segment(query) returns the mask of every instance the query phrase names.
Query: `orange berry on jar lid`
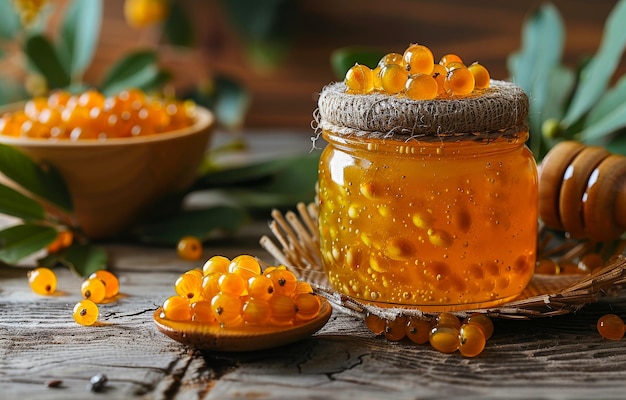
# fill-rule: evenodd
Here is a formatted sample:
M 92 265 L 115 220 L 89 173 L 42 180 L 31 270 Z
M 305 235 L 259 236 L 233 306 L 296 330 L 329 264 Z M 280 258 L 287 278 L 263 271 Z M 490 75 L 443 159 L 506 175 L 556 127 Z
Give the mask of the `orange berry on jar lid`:
M 471 64 L 468 68 L 473 75 L 475 80 L 475 89 L 487 89 L 490 85 L 490 75 L 487 69 L 482 65 L 476 62 Z
M 195 261 L 200 259 L 202 255 L 203 249 L 201 241 L 195 236 L 186 236 L 181 238 L 177 245 L 177 252 L 180 258 L 187 260 Z
M 449 71 L 445 80 L 444 83 L 447 93 L 456 96 L 461 96 L 469 94 L 474 90 L 474 85 L 475 83 L 473 74 L 466 68 L 457 68 Z
M 447 71 L 445 67 L 439 64 L 435 64 L 432 71 L 431 75 L 437 83 L 438 87 L 437 91 L 437 95 L 441 95 L 446 93 L 444 81 L 445 81 L 447 75 Z
M 452 53 L 448 53 L 441 57 L 439 64 L 445 67 L 451 62 L 455 62 L 463 64 L 461 57 L 456 54 Z
M 417 44 L 411 44 L 405 51 L 403 55 L 403 59 L 407 70 L 412 74 L 422 73 L 423 74 L 431 74 L 434 63 L 434 58 L 431 50 L 425 46 Z
M 359 94 L 367 94 L 373 90 L 373 77 L 372 70 L 368 67 L 366 65 L 356 64 L 347 71 L 344 81 L 350 93 Z
M 389 64 L 383 67 L 382 66 L 380 73 L 381 85 L 383 89 L 386 93 L 391 95 L 396 94 L 404 90 L 408 76 L 408 73 L 405 68 L 400 65 L 396 64 Z
M 601 336 L 607 339 L 614 340 L 620 340 L 624 337 L 625 327 L 623 320 L 618 316 L 614 314 L 607 314 L 600 317 L 597 322 L 597 329 Z
M 415 75 L 412 75 L 407 79 L 405 87 L 405 93 L 408 98 L 415 100 L 429 100 L 435 98 L 438 93 L 438 85 L 436 80 L 431 75 L 425 74 L 419 74 Z
M 389 64 L 397 64 L 403 66 L 404 66 L 404 62 L 403 55 L 398 53 L 392 52 L 393 53 L 388 53 L 381 58 L 378 63 L 377 66 L 381 68 Z

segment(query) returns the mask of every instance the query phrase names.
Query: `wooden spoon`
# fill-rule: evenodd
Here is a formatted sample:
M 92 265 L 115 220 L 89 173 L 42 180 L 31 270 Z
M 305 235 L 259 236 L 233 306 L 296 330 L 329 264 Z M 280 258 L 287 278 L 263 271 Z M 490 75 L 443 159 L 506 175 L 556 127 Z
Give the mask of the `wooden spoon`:
M 154 321 L 161 332 L 173 339 L 185 345 L 198 349 L 225 352 L 242 352 L 259 350 L 282 346 L 307 338 L 324 326 L 331 316 L 332 308 L 329 302 L 320 296 L 321 308 L 318 316 L 311 320 L 300 322 L 290 326 L 284 327 L 269 326 L 249 328 L 222 328 L 218 325 L 172 321 L 161 317 L 161 306 L 154 312 Z

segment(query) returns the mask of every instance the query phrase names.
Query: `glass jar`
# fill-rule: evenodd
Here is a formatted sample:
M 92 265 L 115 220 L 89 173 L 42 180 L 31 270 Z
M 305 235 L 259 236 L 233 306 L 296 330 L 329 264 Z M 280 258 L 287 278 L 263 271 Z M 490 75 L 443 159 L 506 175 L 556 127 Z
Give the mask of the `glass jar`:
M 330 282 L 336 290 L 357 299 L 380 304 L 418 306 L 425 311 L 446 311 L 489 307 L 511 300 L 520 294 L 532 278 L 536 256 L 537 230 L 537 168 L 532 154 L 525 144 L 529 133 L 524 130 L 482 140 L 473 136 L 449 140 L 422 140 L 407 138 L 346 135 L 325 128 L 322 135 L 328 143 L 321 156 L 319 168 L 319 225 L 323 265 Z

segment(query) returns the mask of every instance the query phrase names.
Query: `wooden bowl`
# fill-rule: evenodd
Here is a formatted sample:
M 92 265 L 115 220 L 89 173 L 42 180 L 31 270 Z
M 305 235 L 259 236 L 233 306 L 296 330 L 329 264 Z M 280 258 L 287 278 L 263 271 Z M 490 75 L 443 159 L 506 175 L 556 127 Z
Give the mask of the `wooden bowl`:
M 112 237 L 131 227 L 146 208 L 161 197 L 187 188 L 196 178 L 197 171 L 209 144 L 214 124 L 213 114 L 209 110 L 196 106 L 196 122 L 188 128 L 149 136 L 100 140 L 82 139 L 78 141 L 19 138 L 0 135 L 0 142 L 17 148 L 37 162 L 44 162 L 53 166 L 61 173 L 69 189 L 73 203 L 75 224 L 90 238 L 99 239 Z M 10 111 L 12 107 L 6 107 L 4 111 Z

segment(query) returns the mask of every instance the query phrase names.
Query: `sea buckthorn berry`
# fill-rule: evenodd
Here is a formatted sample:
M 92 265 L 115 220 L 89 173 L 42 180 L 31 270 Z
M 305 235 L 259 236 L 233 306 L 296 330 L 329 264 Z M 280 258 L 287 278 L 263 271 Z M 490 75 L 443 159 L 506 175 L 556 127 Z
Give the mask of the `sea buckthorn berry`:
M 219 288 L 219 280 L 224 273 L 214 272 L 203 277 L 201 285 L 202 289 L 203 297 L 206 299 L 210 299 L 214 296 L 219 293 L 220 289 Z
M 423 74 L 429 74 L 432 72 L 434 63 L 434 57 L 431 50 L 425 46 L 417 44 L 411 44 L 405 51 L 403 55 L 403 59 L 407 70 L 412 74 L 422 73 Z
M 321 308 L 321 303 L 319 298 L 316 294 L 312 293 L 299 293 L 294 297 L 294 301 L 296 308 L 296 319 L 301 320 L 310 320 L 314 318 L 318 315 Z
M 191 304 L 191 319 L 193 322 L 204 323 L 212 323 L 216 322 L 216 318 L 212 311 L 212 307 L 210 302 L 206 301 L 199 301 Z
M 437 95 L 440 96 L 446 93 L 445 83 L 444 83 L 447 75 L 447 71 L 444 66 L 439 64 L 435 64 L 432 71 L 431 75 L 437 83 Z
M 487 315 L 480 313 L 473 313 L 467 317 L 465 323 L 468 324 L 474 324 L 480 327 L 484 334 L 486 341 L 493 335 L 494 330 L 494 326 L 492 320 Z
M 91 279 L 100 279 L 104 284 L 106 291 L 105 298 L 108 299 L 115 297 L 119 292 L 120 286 L 119 281 L 116 275 L 111 272 L 107 270 L 99 270 L 92 273 L 88 278 Z
M 429 100 L 435 98 L 438 93 L 438 85 L 436 80 L 429 74 L 418 74 L 414 75 L 410 75 L 405 84 L 405 93 L 408 98 L 415 100 Z
M 283 294 L 289 296 L 293 294 L 296 288 L 297 283 L 297 279 L 295 275 L 290 271 L 285 269 L 277 269 L 265 274 L 265 276 L 272 280 L 274 284 L 274 288 L 277 293 Z
M 73 317 L 76 322 L 81 325 L 87 326 L 91 326 L 98 320 L 99 314 L 99 310 L 97 304 L 90 300 L 84 299 L 75 304 L 73 311 Z
M 162 307 L 164 316 L 168 319 L 174 321 L 191 321 L 191 305 L 187 299 L 187 298 L 179 296 L 172 296 L 165 300 Z
M 452 353 L 458 350 L 459 344 L 459 329 L 449 326 L 441 326 L 437 325 L 430 330 L 429 337 L 429 341 L 432 347 L 437 350 L 444 353 Z
M 441 57 L 439 64 L 445 67 L 450 63 L 453 62 L 457 62 L 463 64 L 463 59 L 462 61 L 461 57 L 456 54 L 452 53 L 448 53 Z
M 240 296 L 247 293 L 247 283 L 242 276 L 234 273 L 226 273 L 222 274 L 218 281 L 219 288 L 221 292 L 233 295 L 234 296 Z
M 447 72 L 457 69 L 462 68 L 468 68 L 463 63 L 457 62 L 450 62 L 445 67 Z
M 101 279 L 97 278 L 90 278 L 81 283 L 81 293 L 84 298 L 92 301 L 95 303 L 101 303 L 105 299 L 106 295 L 106 288 L 104 283 Z
M 410 317 L 407 321 L 405 328 L 406 337 L 414 343 L 419 344 L 424 344 L 428 342 L 429 338 L 430 332 L 432 328 L 431 322 L 426 319 L 417 317 Z
M 228 268 L 231 262 L 227 257 L 217 255 L 210 258 L 206 261 L 202 268 L 202 271 L 205 276 L 211 273 L 215 272 L 224 273 L 228 272 Z
M 587 253 L 581 257 L 579 263 L 578 261 L 578 266 L 581 271 L 590 272 L 595 270 L 604 266 L 604 261 L 601 255 L 597 253 Z
M 474 89 L 475 82 L 473 74 L 467 68 L 463 67 L 458 67 L 449 71 L 444 82 L 446 88 L 446 92 L 454 96 L 461 96 L 470 94 Z
M 383 89 L 386 93 L 391 95 L 396 94 L 404 90 L 408 76 L 408 73 L 405 68 L 400 65 L 396 64 L 389 64 L 383 67 L 382 66 L 380 73 L 381 85 Z
M 57 283 L 57 278 L 55 273 L 51 269 L 43 267 L 39 267 L 31 270 L 27 273 L 28 282 L 30 287 L 33 292 L 42 295 L 50 295 L 54 293 L 56 289 Z
M 398 341 L 402 339 L 406 336 L 406 316 L 398 316 L 393 320 L 386 320 L 385 328 L 383 333 L 386 338 L 391 341 Z
M 589 272 L 582 269 L 576 264 L 572 262 L 563 262 L 559 264 L 559 274 L 564 275 L 581 275 Z
M 378 91 L 382 91 L 383 89 L 381 80 L 380 73 L 382 67 L 381 66 L 377 66 L 372 70 L 373 84 L 373 90 Z
M 192 303 L 201 300 L 202 296 L 202 282 L 200 278 L 194 274 L 184 273 L 178 277 L 175 283 L 175 290 L 178 295 L 184 298 L 188 301 Z
M 73 241 L 73 232 L 66 230 L 59 231 L 55 240 L 47 246 L 47 251 L 50 253 L 56 253 L 63 249 L 70 247 Z
M 405 66 L 404 62 L 403 55 L 398 53 L 392 52 L 393 53 L 388 53 L 381 58 L 378 63 L 377 66 L 381 68 L 385 66 L 386 65 L 393 64 L 397 64 L 403 66 Z
M 475 89 L 487 89 L 490 85 L 490 75 L 488 70 L 482 65 L 476 62 L 475 62 L 468 66 L 469 71 L 473 74 L 475 82 Z
M 204 276 L 202 271 L 198 269 L 192 269 L 187 271 L 183 274 L 190 274 L 196 276 L 201 281 Z
M 451 313 L 445 312 L 438 314 L 436 322 L 437 326 L 443 326 L 452 327 L 456 329 L 459 329 L 461 325 L 459 318 L 455 315 Z
M 274 282 L 269 278 L 263 275 L 259 275 L 251 277 L 248 281 L 247 288 L 248 294 L 252 297 L 264 300 L 268 300 L 275 291 L 274 286 Z
M 304 281 L 297 281 L 296 286 L 294 291 L 294 295 L 296 295 L 302 293 L 313 293 L 314 291 L 312 287 L 308 282 Z
M 382 334 L 384 332 L 386 324 L 386 320 L 374 314 L 368 313 L 365 318 L 365 323 L 368 329 L 375 334 L 378 335 Z
M 552 275 L 560 273 L 559 265 L 553 260 L 548 258 L 544 258 L 537 261 L 535 268 L 535 273 L 540 274 L 545 274 Z
M 181 238 L 177 245 L 177 252 L 180 258 L 187 260 L 194 261 L 200 259 L 202 255 L 203 249 L 201 241 L 197 237 L 191 236 L 186 236 Z
M 297 311 L 295 302 L 290 296 L 279 293 L 275 293 L 268 301 L 271 312 L 271 322 L 277 325 L 287 325 L 292 324 Z
M 482 329 L 477 324 L 463 324 L 459 330 L 459 344 L 458 349 L 461 354 L 466 357 L 474 357 L 480 354 L 484 350 L 486 343 L 486 339 Z
M 215 317 L 220 323 L 229 326 L 234 326 L 239 324 L 241 320 L 242 303 L 238 296 L 227 293 L 220 292 L 211 299 L 212 310 Z
M 258 261 L 255 257 L 248 255 L 239 255 L 233 259 L 229 265 L 228 272 L 239 274 L 243 278 L 246 280 L 254 276 L 261 274 L 261 269 L 260 265 Z
M 614 340 L 620 340 L 623 338 L 625 330 L 626 329 L 623 320 L 618 316 L 614 314 L 606 314 L 599 318 L 597 322 L 597 329 L 601 336 L 607 339 Z
M 366 94 L 372 91 L 374 82 L 372 70 L 365 65 L 357 64 L 347 71 L 345 78 L 345 83 L 348 88 L 348 92 L 355 94 Z
M 262 299 L 252 297 L 245 301 L 242 307 L 242 317 L 245 322 L 250 324 L 259 325 L 264 325 L 268 323 L 270 319 L 271 313 L 270 306 L 268 302 Z

